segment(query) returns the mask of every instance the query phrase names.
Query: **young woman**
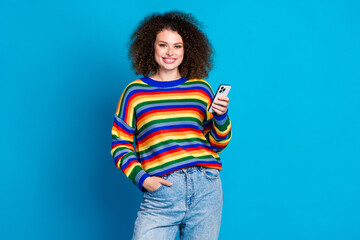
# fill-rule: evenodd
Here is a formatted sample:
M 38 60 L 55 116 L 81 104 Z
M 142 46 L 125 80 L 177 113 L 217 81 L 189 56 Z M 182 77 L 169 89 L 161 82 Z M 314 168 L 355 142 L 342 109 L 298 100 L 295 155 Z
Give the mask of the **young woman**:
M 226 147 L 231 137 L 231 125 L 227 112 L 229 98 L 221 97 L 213 106 L 214 114 L 209 113 L 208 109 L 214 96 L 210 86 L 203 78 L 207 77 L 212 65 L 212 48 L 205 34 L 201 31 L 199 22 L 190 14 L 174 11 L 163 14 L 154 14 L 145 18 L 131 36 L 129 54 L 135 73 L 145 76 L 132 82 L 126 87 L 119 100 L 112 130 L 113 139 L 111 152 L 117 167 L 123 171 L 143 193 L 143 199 L 135 223 L 133 239 L 156 240 L 174 239 L 179 230 L 181 239 L 197 239 L 206 240 L 217 239 L 220 228 L 223 198 L 219 171 L 223 168 L 218 154 Z

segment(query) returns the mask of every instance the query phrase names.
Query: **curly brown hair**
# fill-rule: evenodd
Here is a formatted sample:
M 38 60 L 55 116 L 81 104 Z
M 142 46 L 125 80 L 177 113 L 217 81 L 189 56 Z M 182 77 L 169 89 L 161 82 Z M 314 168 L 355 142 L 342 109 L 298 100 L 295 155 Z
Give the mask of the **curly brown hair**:
M 154 58 L 154 44 L 157 34 L 164 29 L 168 29 L 176 32 L 182 37 L 184 46 L 184 57 L 182 62 L 179 67 L 180 76 L 187 78 L 206 78 L 209 72 L 212 68 L 213 62 L 212 57 L 213 49 L 206 35 L 201 30 L 203 26 L 192 14 L 179 11 L 171 11 L 163 14 L 155 13 L 144 18 L 138 25 L 136 29 L 130 36 L 128 56 L 136 73 L 145 76 L 147 76 L 156 72 L 158 66 Z

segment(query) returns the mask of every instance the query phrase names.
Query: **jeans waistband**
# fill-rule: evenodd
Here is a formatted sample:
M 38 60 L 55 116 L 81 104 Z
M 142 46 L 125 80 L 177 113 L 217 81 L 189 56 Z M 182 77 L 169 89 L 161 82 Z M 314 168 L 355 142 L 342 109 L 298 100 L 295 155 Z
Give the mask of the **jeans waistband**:
M 200 170 L 200 171 L 205 167 L 201 166 L 190 166 L 192 167 L 188 167 L 180 169 L 179 171 L 181 171 L 185 173 L 189 173 L 194 172 Z

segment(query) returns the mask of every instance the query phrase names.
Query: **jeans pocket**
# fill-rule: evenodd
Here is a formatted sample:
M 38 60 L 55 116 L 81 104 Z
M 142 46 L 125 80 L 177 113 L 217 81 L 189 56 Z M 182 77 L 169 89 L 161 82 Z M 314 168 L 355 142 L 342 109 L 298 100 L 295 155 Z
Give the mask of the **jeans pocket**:
M 145 191 L 148 193 L 154 193 L 160 191 L 164 186 L 162 183 L 161 186 L 158 188 L 152 191 Z M 169 175 L 163 175 L 165 176 L 160 176 L 160 178 L 167 180 L 168 176 Z
M 203 168 L 203 172 L 206 178 L 211 179 L 209 180 L 214 180 L 219 178 L 220 177 L 220 173 L 218 169 L 208 168 Z
M 164 186 L 162 183 L 161 186 L 153 191 L 146 191 L 150 194 L 152 194 L 160 191 Z

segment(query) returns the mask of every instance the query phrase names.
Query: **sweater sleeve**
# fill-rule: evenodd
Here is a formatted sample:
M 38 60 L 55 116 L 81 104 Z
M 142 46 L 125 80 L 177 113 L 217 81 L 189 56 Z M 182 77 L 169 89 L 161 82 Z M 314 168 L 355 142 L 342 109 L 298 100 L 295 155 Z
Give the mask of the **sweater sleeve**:
M 224 114 L 220 116 L 217 116 L 209 112 L 208 110 L 214 96 L 213 92 L 210 86 L 209 86 L 211 94 L 211 98 L 207 104 L 206 115 L 204 121 L 204 134 L 215 152 L 219 153 L 223 151 L 226 147 L 231 139 L 232 134 L 231 127 L 231 123 L 230 118 L 228 114 L 228 111 Z
M 134 116 L 135 118 L 134 110 L 128 100 L 131 95 L 131 91 L 127 91 L 128 87 L 124 92 L 120 98 L 115 115 L 114 122 L 112 128 L 112 146 L 111 155 L 113 156 L 116 167 L 122 170 L 129 179 L 143 192 L 143 183 L 145 179 L 150 176 L 143 170 L 135 152 L 134 147 L 134 136 L 136 131 L 135 127 L 135 123 Z

